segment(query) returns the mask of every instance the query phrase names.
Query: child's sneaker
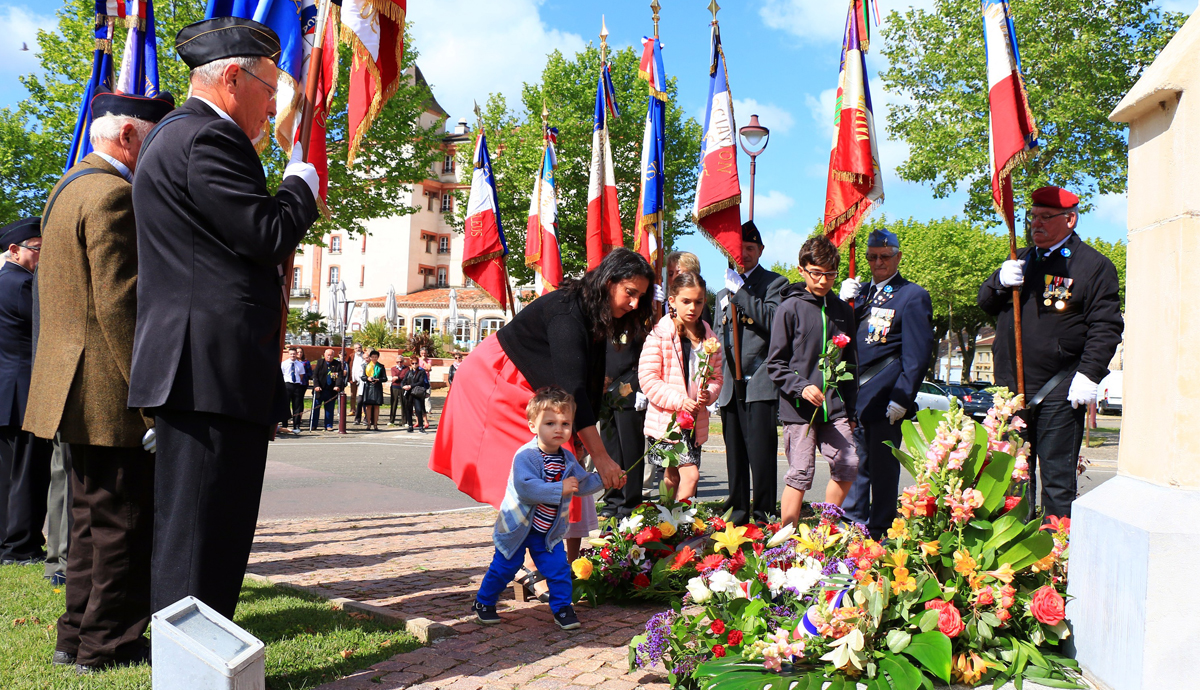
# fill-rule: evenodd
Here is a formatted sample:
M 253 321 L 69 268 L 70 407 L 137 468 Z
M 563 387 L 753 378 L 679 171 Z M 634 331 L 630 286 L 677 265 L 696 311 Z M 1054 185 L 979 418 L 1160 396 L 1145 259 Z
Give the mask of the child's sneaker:
M 581 624 L 574 611 L 572 605 L 567 605 L 560 609 L 554 613 L 554 620 L 559 627 L 564 630 L 570 630 L 579 628 Z
M 485 605 L 476 600 L 472 603 L 472 610 L 475 614 L 478 621 L 483 624 L 487 625 L 500 623 L 502 620 L 498 614 L 494 605 Z M 575 625 L 578 626 L 578 621 L 574 617 L 572 612 L 572 620 L 575 620 Z

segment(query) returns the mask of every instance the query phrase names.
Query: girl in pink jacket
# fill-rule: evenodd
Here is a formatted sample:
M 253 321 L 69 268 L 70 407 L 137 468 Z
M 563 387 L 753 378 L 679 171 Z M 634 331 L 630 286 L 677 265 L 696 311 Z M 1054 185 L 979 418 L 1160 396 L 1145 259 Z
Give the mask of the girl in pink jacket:
M 659 440 L 666 434 L 672 415 L 676 413 L 686 447 L 680 466 L 665 468 L 665 483 L 674 490 L 676 500 L 691 499 L 695 496 L 698 482 L 701 448 L 708 436 L 709 414 L 707 407 L 718 398 L 723 380 L 720 347 L 711 328 L 699 318 L 707 302 L 705 281 L 696 273 L 684 272 L 677 275 L 669 286 L 668 301 L 676 316 L 665 315 L 647 336 L 638 364 L 639 385 L 648 402 L 644 431 L 652 444 L 672 445 Z M 708 371 L 701 365 L 707 355 Z M 701 387 L 701 377 L 707 382 Z

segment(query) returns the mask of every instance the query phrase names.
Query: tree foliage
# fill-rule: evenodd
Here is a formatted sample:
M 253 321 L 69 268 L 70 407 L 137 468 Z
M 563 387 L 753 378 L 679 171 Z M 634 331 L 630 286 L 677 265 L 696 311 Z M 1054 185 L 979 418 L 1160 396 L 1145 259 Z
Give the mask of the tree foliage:
M 525 84 L 518 109 L 512 110 L 503 95 L 492 94 L 483 108 L 483 122 L 493 162 L 502 220 L 509 249 L 509 273 L 526 281 L 533 275 L 524 265 L 525 228 L 534 180 L 541 160 L 543 102 L 549 111 L 548 124 L 559 129 L 557 149 L 558 233 L 565 275 L 579 274 L 586 270 L 586 216 L 596 86 L 601 63 L 598 49 L 592 45 L 569 59 L 557 50 L 549 55 L 539 83 Z M 640 182 L 640 159 L 647 98 L 646 82 L 637 78 L 639 58 L 630 47 L 610 54 L 610 68 L 621 117 L 609 119 L 613 164 L 626 246 L 632 247 L 632 230 Z M 701 126 L 676 104 L 676 78 L 670 78 L 667 90 L 669 97 L 666 114 L 666 218 L 664 242 L 669 251 L 676 238 L 693 232 L 689 216 L 697 180 Z M 459 208 L 466 209 L 464 193 Z
M 1125 192 L 1127 162 L 1125 125 L 1108 121 L 1107 116 L 1181 25 L 1185 15 L 1161 11 L 1152 0 L 1010 0 L 1030 105 L 1040 132 L 1040 153 L 1013 175 L 1016 198 L 1027 198 L 1029 191 L 1050 183 L 1078 192 L 1087 210 L 1094 195 Z M 988 91 L 980 4 L 977 0 L 936 0 L 931 10 L 892 11 L 883 29 L 883 54 L 891 66 L 880 74 L 887 90 L 899 97 L 888 118 L 888 133 L 910 145 L 910 157 L 897 168 L 905 180 L 929 184 L 939 199 L 967 186 L 971 194 L 964 211 L 973 222 L 995 219 L 990 189 Z
M 62 174 L 85 84 L 90 77 L 94 42 L 94 1 L 70 0 L 58 11 L 57 31 L 38 33 L 39 58 L 45 74 L 20 77 L 30 95 L 14 110 L 0 110 L 0 217 L 0 223 L 41 212 L 48 193 Z M 351 236 L 365 231 L 365 219 L 410 214 L 418 209 L 400 203 L 413 184 L 428 178 L 434 160 L 439 160 L 444 121 L 423 127 L 420 117 L 427 111 L 431 96 L 427 86 L 414 80 L 404 82 L 376 120 L 362 147 L 353 170 L 346 167 L 347 81 L 351 65 L 350 49 L 344 43 L 339 49 L 339 86 L 327 121 L 330 165 L 329 219 L 317 222 L 306 241 L 319 243 L 321 235 L 337 228 Z M 157 0 L 155 10 L 161 90 L 172 92 L 181 105 L 188 92 L 188 69 L 174 50 L 174 36 L 185 26 L 204 17 L 205 0 Z M 288 157 L 276 146 L 270 146 L 261 154 L 271 188 L 280 181 Z M 414 68 L 418 54 L 407 33 L 403 69 Z M 113 43 L 114 65 L 119 65 L 124 48 L 122 27 Z

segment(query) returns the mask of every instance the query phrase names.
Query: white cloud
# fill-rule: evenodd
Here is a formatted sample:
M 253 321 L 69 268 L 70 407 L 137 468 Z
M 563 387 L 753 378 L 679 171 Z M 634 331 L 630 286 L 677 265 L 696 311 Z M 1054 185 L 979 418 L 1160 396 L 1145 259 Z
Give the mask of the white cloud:
M 1163 0 L 1158 3 L 1163 10 L 1175 12 L 1181 12 L 1190 16 L 1197 8 L 1196 0 Z
M 413 42 L 420 53 L 419 64 L 438 101 L 451 115 L 451 122 L 463 116 L 471 120 L 472 100 L 484 102 L 490 93 L 503 92 L 511 107 L 519 108 L 519 99 L 523 83 L 537 81 L 545 65 L 545 55 L 557 49 L 570 56 L 583 49 L 586 43 L 580 35 L 549 28 L 541 18 L 539 8 L 545 0 L 460 0 L 448 16 L 444 3 L 428 2 L 411 3 L 408 17 L 413 23 Z
M 6 49 L 5 68 L 0 76 L 0 106 L 14 105 L 27 94 L 18 80 L 18 76 L 42 72 L 38 58 L 37 33 L 39 29 L 51 31 L 57 27 L 53 14 L 36 14 L 22 7 L 10 6 L 0 6 L 0 23 L 6 27 L 6 34 L 10 37 L 5 43 Z M 27 44 L 29 51 L 20 51 L 21 43 Z
M 768 28 L 784 31 L 806 42 L 818 43 L 823 42 L 840 43 L 844 36 L 847 14 L 847 4 L 817 0 L 766 0 L 759 12 L 760 18 Z M 932 0 L 917 0 L 912 2 L 889 4 L 887 11 L 895 10 L 904 12 L 911 8 L 929 9 L 933 4 Z M 881 11 L 880 15 L 886 23 L 886 15 Z M 1187 0 L 1166 0 L 1170 2 L 1183 2 Z M 871 20 L 874 27 L 874 15 Z
M 763 104 L 752 98 L 747 99 L 734 99 L 734 113 L 739 127 L 746 125 L 750 120 L 751 115 L 757 114 L 761 125 L 767 127 L 771 133 L 786 134 L 794 124 L 794 117 L 785 109 L 770 103 Z
M 809 235 L 808 231 L 798 232 L 789 228 L 783 228 L 771 230 L 763 230 L 759 229 L 763 234 L 764 250 L 760 264 L 767 267 L 779 263 L 789 266 L 794 265 L 797 259 L 797 253 L 800 247 Z
M 818 126 L 824 140 L 823 146 L 832 138 L 834 110 L 836 99 L 837 87 L 824 90 L 820 93 L 819 97 L 815 97 L 810 94 L 805 93 L 805 101 L 811 115 Z
M 756 191 L 755 206 L 755 215 L 757 219 L 783 216 L 794 206 L 795 200 L 790 196 L 778 190 L 770 190 L 764 194 Z M 749 189 L 744 190 L 741 212 L 743 217 L 748 217 Z

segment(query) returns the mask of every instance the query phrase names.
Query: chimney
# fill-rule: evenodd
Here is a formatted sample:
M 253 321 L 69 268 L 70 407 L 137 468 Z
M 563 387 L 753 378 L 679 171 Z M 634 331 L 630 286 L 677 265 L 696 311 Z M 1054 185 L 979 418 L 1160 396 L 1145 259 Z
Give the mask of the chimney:
M 469 131 L 469 127 L 466 118 L 461 118 L 456 125 L 454 130 L 454 134 L 458 135 L 467 134 Z

